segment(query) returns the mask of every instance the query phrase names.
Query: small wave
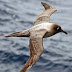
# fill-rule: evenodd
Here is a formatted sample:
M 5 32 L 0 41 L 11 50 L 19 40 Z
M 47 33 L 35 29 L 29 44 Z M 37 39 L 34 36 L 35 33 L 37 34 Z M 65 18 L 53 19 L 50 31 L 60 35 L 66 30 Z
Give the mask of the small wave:
M 0 63 L 6 64 L 18 62 L 22 64 L 25 64 L 27 60 L 29 57 L 30 56 L 24 55 L 20 54 L 22 55 L 18 55 L 16 54 L 11 52 L 11 53 L 6 52 L 4 51 L 0 51 Z
M 52 58 L 52 56 L 55 57 L 62 57 L 64 56 L 57 53 L 53 52 L 52 52 L 45 50 L 44 49 L 44 53 L 45 53 L 51 56 Z

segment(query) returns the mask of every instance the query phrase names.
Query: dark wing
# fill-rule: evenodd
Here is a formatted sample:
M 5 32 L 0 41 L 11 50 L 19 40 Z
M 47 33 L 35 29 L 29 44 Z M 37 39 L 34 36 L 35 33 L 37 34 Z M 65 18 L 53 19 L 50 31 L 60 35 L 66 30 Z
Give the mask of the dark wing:
M 35 35 L 33 35 L 33 32 L 30 36 L 30 56 L 28 60 L 20 72 L 25 72 L 33 66 L 38 60 L 42 54 L 44 50 L 43 46 L 43 42 L 42 39 L 44 35 L 46 32 L 47 31 L 41 31 L 40 34 L 39 33 L 35 33 L 37 34 Z M 40 35 L 36 35 L 38 34 L 39 34 Z
M 37 17 L 33 25 L 33 26 L 44 22 L 49 22 L 50 15 L 52 15 L 56 10 L 57 12 L 56 8 L 50 5 L 43 2 L 40 3 L 44 6 L 45 9 L 44 12 L 43 12 L 39 15 Z

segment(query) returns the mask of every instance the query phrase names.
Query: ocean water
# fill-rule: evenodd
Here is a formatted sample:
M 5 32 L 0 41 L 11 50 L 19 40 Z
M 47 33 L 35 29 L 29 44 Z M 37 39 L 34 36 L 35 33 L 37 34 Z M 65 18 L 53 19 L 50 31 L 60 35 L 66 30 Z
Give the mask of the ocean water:
M 68 35 L 66 35 L 62 33 L 57 34 L 49 38 L 45 38 L 43 41 L 44 48 L 45 48 L 44 52 L 40 58 L 33 67 L 29 70 L 26 72 L 72 72 L 72 0 L 0 0 L 0 72 L 19 72 L 22 68 L 28 59 L 30 55 L 29 46 L 29 38 L 25 38 L 21 37 L 15 38 L 5 38 L 4 36 L 14 32 L 25 30 L 31 27 L 33 23 L 37 16 L 38 15 L 44 10 L 43 6 L 41 5 L 41 1 L 48 3 L 54 6 L 57 10 L 50 18 L 50 22 L 52 22 L 60 25 L 64 30 L 68 32 Z

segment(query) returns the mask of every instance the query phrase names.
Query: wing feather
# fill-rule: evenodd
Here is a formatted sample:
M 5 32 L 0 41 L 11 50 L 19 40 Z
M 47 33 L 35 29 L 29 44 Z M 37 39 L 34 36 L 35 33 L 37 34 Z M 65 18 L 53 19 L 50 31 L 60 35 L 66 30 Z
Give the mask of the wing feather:
M 20 72 L 25 72 L 33 66 L 31 65 L 34 65 L 38 60 L 42 54 L 44 49 L 43 47 L 42 38 L 38 37 L 40 38 L 30 38 L 30 56 L 28 60 Z
M 43 45 L 43 39 L 42 39 L 44 35 L 46 32 L 47 31 L 43 31 L 42 33 L 42 30 L 40 34 L 39 33 L 35 33 L 33 36 L 33 33 L 31 33 L 30 38 L 30 56 L 28 60 L 20 72 L 25 72 L 33 66 L 38 60 L 42 54 L 44 50 Z M 39 35 L 35 35 L 35 34 L 39 34 Z
M 44 6 L 45 9 L 41 14 L 37 16 L 36 20 L 34 22 L 33 26 L 44 22 L 49 22 L 49 19 L 52 14 L 56 11 L 57 11 L 56 8 L 50 5 L 43 2 L 40 3 Z
M 29 31 L 27 30 L 23 30 L 25 31 L 16 32 L 6 36 L 4 37 L 29 37 Z

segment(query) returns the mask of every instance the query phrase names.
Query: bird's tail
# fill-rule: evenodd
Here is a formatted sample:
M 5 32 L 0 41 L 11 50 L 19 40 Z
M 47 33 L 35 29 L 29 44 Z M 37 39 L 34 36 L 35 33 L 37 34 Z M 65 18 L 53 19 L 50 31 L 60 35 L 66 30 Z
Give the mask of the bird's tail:
M 30 35 L 29 34 L 29 30 L 25 30 L 25 31 L 16 32 L 6 36 L 4 37 L 29 37 Z

